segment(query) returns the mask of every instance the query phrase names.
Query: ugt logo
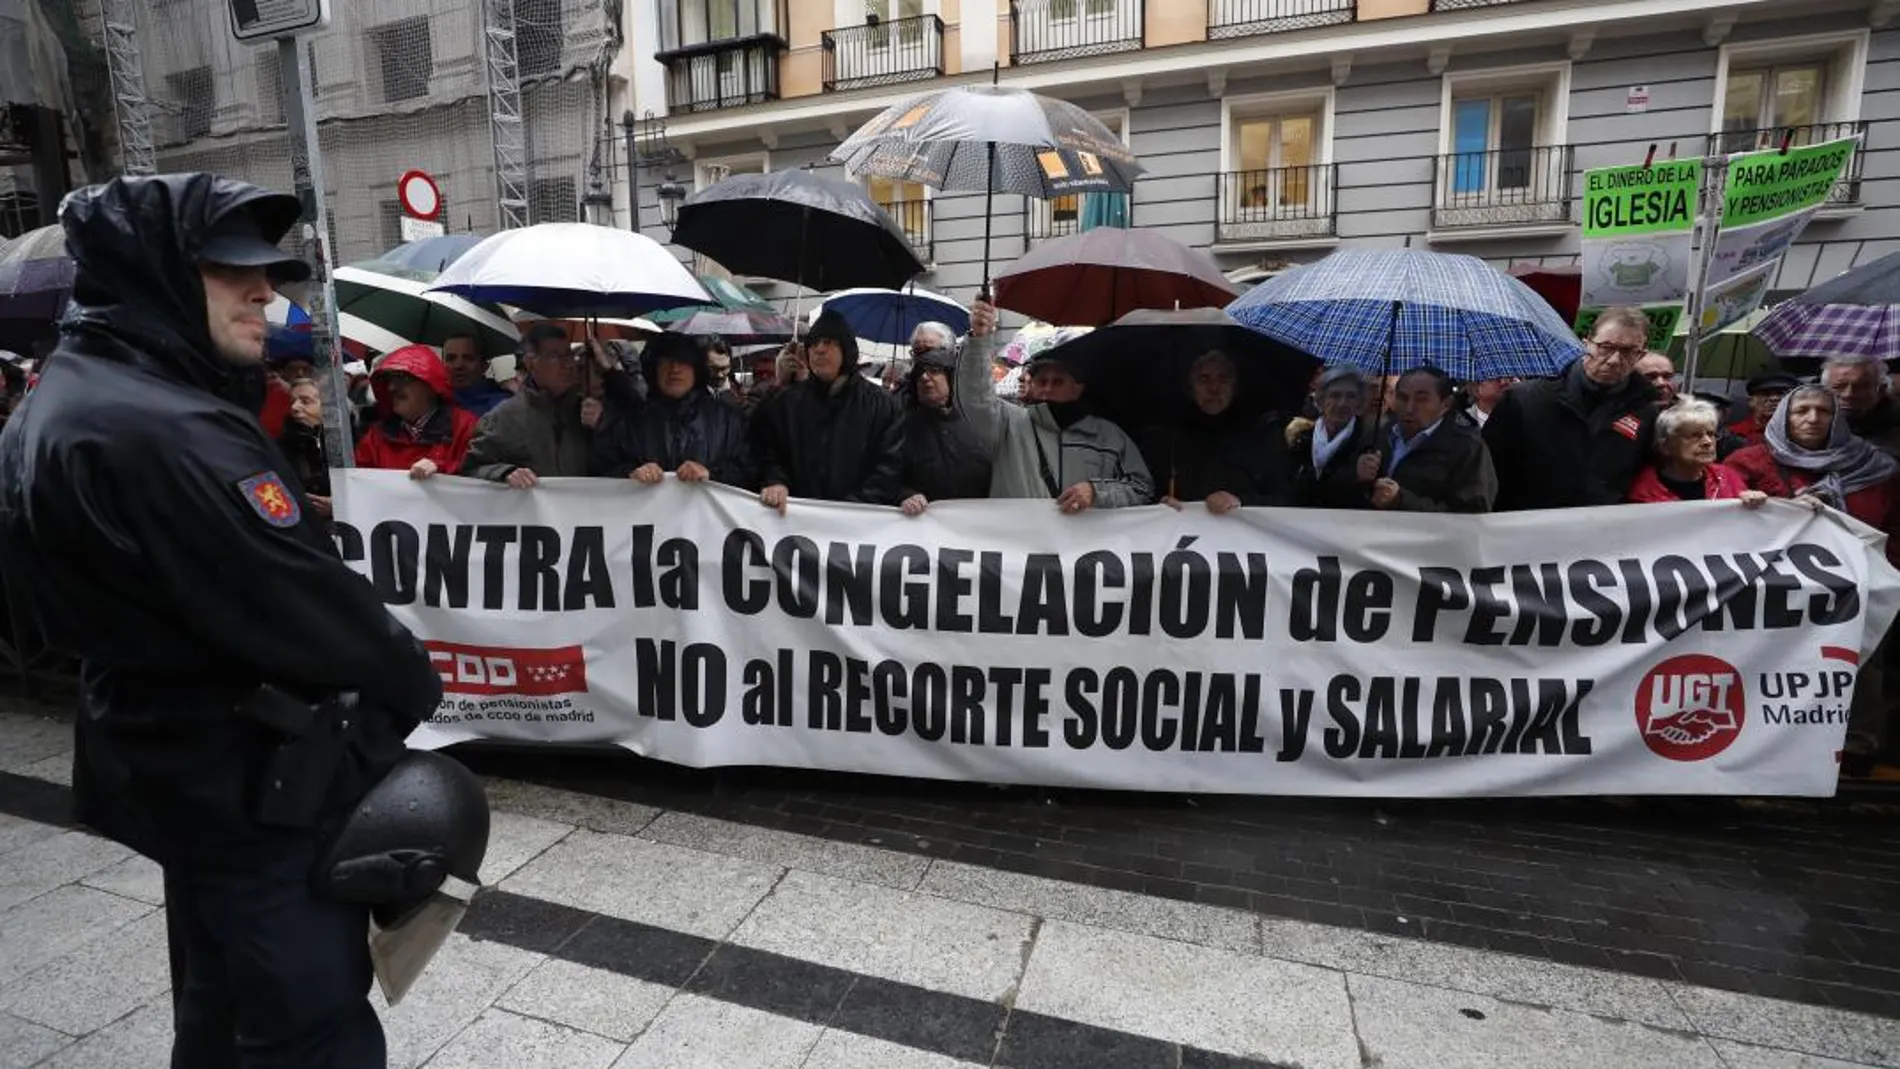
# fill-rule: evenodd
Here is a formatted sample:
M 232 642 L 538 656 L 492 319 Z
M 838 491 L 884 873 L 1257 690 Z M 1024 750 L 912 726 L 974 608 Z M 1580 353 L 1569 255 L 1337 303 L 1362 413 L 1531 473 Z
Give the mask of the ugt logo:
M 1727 749 L 1739 735 L 1744 724 L 1746 699 L 1741 674 L 1724 660 L 1698 654 L 1673 657 L 1652 669 L 1639 684 L 1636 699 L 1636 718 L 1643 741 L 1656 754 L 1667 759 L 1688 762 L 1708 759 Z

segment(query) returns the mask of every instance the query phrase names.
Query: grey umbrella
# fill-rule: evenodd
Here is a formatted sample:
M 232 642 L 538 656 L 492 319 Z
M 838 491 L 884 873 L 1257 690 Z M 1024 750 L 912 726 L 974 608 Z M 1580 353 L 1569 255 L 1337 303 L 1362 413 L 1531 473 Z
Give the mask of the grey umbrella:
M 920 183 L 940 190 L 986 191 L 984 250 L 984 291 L 988 290 L 991 202 L 996 191 L 1043 198 L 1095 192 L 1128 193 L 1142 169 L 1126 146 L 1091 114 L 1072 104 L 1019 89 L 991 86 L 963 86 L 923 93 L 892 106 L 857 131 L 831 154 L 854 176 L 867 174 Z

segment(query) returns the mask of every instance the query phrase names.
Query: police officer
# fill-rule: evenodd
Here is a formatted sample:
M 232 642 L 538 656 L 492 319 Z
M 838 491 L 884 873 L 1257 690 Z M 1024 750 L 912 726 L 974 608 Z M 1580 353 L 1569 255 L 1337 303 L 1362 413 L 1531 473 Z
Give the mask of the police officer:
M 373 972 L 365 944 L 370 909 L 322 895 L 311 875 L 324 843 L 349 810 L 404 754 L 402 740 L 440 701 L 440 681 L 420 643 L 389 616 L 369 585 L 342 563 L 284 457 L 259 426 L 265 317 L 273 282 L 305 279 L 308 268 L 275 246 L 300 215 L 297 198 L 201 173 L 119 179 L 70 194 L 59 213 L 77 275 L 60 343 L 34 392 L 0 435 L 0 550 L 9 596 L 25 600 L 50 641 L 82 658 L 74 779 L 80 819 L 164 867 L 176 1024 L 172 1068 L 385 1066 L 385 1039 L 368 997 Z

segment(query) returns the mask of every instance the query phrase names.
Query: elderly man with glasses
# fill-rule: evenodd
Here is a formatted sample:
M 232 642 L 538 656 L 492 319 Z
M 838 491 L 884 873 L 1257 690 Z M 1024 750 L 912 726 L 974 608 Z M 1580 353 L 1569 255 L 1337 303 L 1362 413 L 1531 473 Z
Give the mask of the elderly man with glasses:
M 1606 505 L 1624 501 L 1646 460 L 1660 406 L 1659 390 L 1632 372 L 1646 354 L 1647 318 L 1638 308 L 1607 309 L 1596 322 L 1585 353 L 1556 378 L 1521 383 L 1509 390 L 1484 427 L 1484 437 L 1495 464 L 1499 488 L 1495 508 L 1502 511 Z

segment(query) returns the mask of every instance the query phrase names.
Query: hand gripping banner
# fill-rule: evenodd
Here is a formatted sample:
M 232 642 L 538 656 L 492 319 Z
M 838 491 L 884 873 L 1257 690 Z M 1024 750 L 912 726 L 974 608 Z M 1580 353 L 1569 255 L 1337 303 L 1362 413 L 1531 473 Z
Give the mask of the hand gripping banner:
M 1841 515 L 1774 501 L 1752 512 L 1731 501 L 1478 516 L 1251 509 L 1224 516 L 1158 506 L 1063 516 L 1047 501 L 942 502 L 917 519 L 887 508 L 795 501 L 783 518 L 748 494 L 712 486 L 551 479 L 530 492 L 450 477 L 415 484 L 402 472 L 339 471 L 337 543 L 400 620 L 428 644 L 444 681 L 445 701 L 411 741 L 425 748 L 476 739 L 610 744 L 687 766 L 768 765 L 963 780 L 1164 791 L 1417 797 L 1582 794 L 1831 795 L 1857 673 L 1895 616 L 1900 576 L 1884 559 L 1882 535 Z

